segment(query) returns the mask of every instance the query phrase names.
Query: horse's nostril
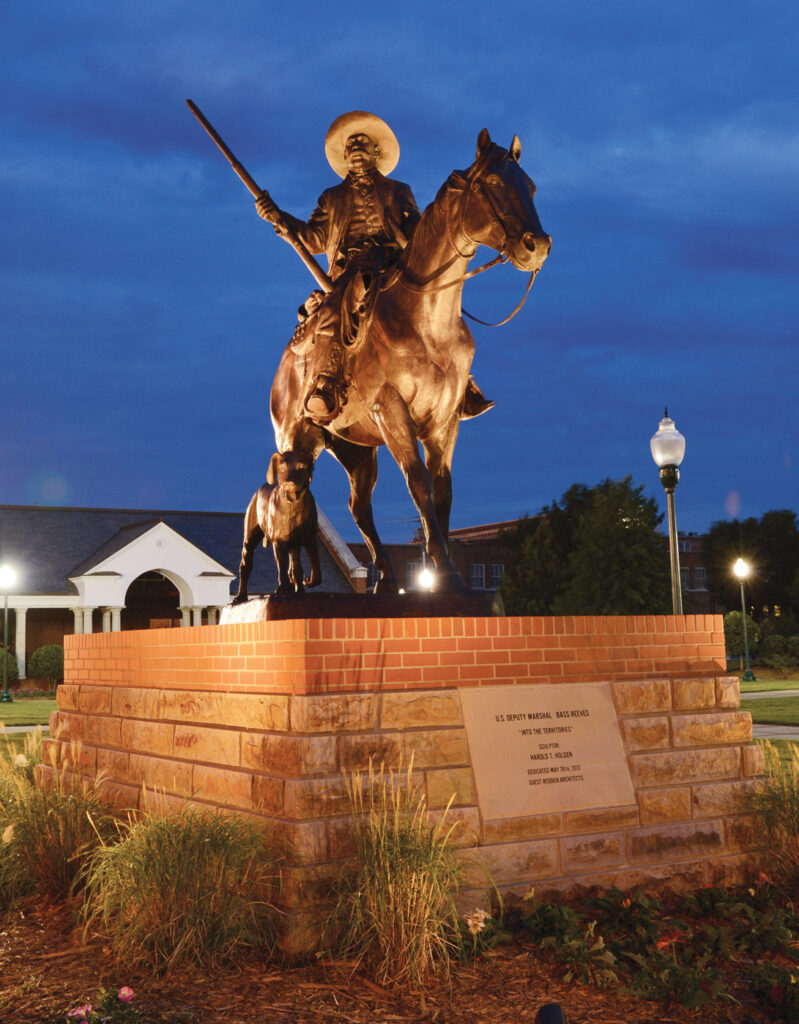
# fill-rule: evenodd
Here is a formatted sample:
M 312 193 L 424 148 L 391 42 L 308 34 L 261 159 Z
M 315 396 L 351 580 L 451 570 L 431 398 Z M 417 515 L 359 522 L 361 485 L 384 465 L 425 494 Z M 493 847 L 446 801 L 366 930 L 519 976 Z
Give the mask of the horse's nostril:
M 528 232 L 522 236 L 522 241 L 525 247 L 531 252 L 535 252 L 536 242 L 535 238 L 532 233 Z

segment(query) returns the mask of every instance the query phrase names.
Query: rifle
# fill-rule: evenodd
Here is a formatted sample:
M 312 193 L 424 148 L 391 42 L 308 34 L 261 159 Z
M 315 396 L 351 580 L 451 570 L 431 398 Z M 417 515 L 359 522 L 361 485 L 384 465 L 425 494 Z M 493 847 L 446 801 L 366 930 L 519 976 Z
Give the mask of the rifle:
M 253 179 L 227 146 L 201 111 L 191 99 L 187 99 L 186 104 L 230 163 L 234 171 L 253 196 L 257 199 L 263 195 L 268 195 L 265 190 L 261 190 Z M 329 277 L 323 270 L 298 236 L 285 223 L 280 226 L 286 238 L 294 248 L 323 291 L 331 292 L 333 287 Z

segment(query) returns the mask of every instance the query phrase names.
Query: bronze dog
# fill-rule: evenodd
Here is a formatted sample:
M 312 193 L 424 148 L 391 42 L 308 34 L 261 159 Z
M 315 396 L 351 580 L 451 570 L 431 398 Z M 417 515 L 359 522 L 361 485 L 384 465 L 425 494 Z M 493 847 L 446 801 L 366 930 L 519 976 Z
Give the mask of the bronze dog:
M 239 590 L 232 603 L 238 604 L 248 600 L 248 584 L 256 547 L 261 541 L 266 548 L 271 542 L 278 571 L 278 585 L 274 593 L 284 595 L 304 592 L 304 585 L 314 587 L 322 583 L 317 540 L 317 512 L 315 502 L 309 488 L 313 467 L 312 457 L 299 452 L 288 451 L 281 454 L 275 453 L 270 460 L 266 483 L 253 495 L 245 514 L 244 539 L 239 575 Z M 311 575 L 303 580 L 301 548 L 306 551 L 311 567 Z

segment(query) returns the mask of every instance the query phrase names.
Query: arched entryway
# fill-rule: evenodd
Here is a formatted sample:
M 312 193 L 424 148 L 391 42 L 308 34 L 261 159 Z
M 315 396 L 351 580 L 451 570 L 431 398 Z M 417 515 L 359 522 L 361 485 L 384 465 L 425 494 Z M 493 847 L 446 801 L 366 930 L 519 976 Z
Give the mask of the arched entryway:
M 121 614 L 121 629 L 126 630 L 170 627 L 181 625 L 180 601 L 178 589 L 175 584 L 160 572 L 153 570 L 142 574 L 131 583 L 125 595 L 125 604 Z

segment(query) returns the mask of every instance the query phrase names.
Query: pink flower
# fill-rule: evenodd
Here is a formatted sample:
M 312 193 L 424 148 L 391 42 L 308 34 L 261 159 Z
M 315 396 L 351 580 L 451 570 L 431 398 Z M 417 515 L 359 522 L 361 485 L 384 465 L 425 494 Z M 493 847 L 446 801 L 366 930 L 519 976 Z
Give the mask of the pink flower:
M 124 1002 L 128 1002 L 133 999 L 134 995 L 135 995 L 134 990 L 127 986 L 122 986 L 118 992 L 118 997 L 120 1001 Z
M 626 909 L 631 906 L 631 899 L 628 897 L 623 900 L 621 906 Z
M 92 1004 L 85 1004 L 75 1008 L 68 1012 L 67 1016 L 70 1017 L 81 1018 L 85 1019 L 93 1010 Z

